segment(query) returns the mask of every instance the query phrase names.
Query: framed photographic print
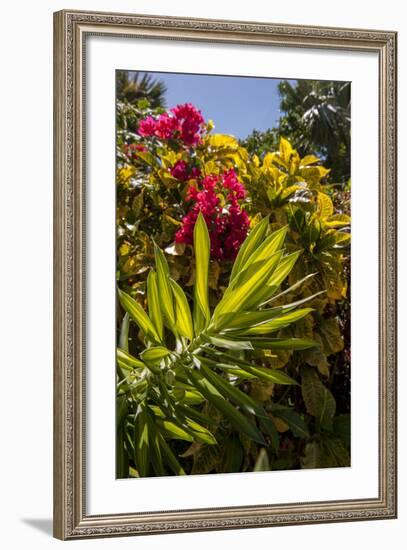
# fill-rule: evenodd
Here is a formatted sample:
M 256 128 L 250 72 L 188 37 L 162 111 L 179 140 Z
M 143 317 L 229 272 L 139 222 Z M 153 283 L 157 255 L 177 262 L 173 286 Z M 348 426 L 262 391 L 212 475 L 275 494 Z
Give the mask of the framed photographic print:
M 55 12 L 54 27 L 54 174 L 54 271 L 54 535 L 61 539 L 255 527 L 396 517 L 396 33 L 392 32 L 70 11 Z

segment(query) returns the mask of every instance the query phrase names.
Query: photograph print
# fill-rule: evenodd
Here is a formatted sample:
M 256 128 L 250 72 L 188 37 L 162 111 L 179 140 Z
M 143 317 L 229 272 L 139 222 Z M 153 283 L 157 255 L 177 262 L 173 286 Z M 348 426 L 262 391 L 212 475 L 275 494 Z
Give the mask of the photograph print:
M 350 429 L 351 350 L 350 319 L 351 82 L 116 70 L 116 343 L 116 478 L 241 473 L 321 468 L 342 468 L 351 466 Z

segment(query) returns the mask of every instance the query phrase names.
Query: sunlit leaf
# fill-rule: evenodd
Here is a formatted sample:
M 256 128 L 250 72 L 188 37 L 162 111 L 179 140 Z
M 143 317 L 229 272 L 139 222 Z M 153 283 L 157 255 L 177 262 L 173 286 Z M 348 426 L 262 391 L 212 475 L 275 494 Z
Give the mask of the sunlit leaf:
M 161 341 L 163 340 L 163 320 L 161 311 L 157 280 L 157 275 L 155 271 L 151 270 L 147 278 L 147 300 L 148 306 L 149 316 L 154 325 L 159 336 Z
M 200 211 L 194 229 L 194 248 L 196 268 L 194 291 L 194 318 L 195 334 L 199 334 L 207 325 L 210 319 L 210 315 L 208 293 L 208 272 L 210 249 L 210 243 L 208 231 L 204 217 Z
M 190 308 L 185 294 L 180 286 L 171 278 L 170 281 L 175 300 L 175 318 L 176 316 L 175 326 L 178 333 L 192 341 L 194 337 L 192 318 Z
M 128 370 L 132 370 L 145 367 L 144 363 L 138 359 L 134 357 L 124 350 L 120 348 L 117 348 L 117 360 L 120 366 Z
M 120 302 L 123 308 L 136 323 L 146 336 L 148 338 L 153 341 L 158 342 L 161 340 L 152 322 L 141 306 L 130 296 L 119 289 L 118 293 Z
M 159 247 L 155 244 L 155 257 L 157 276 L 158 288 L 160 304 L 162 310 L 171 328 L 175 323 L 175 316 L 173 300 L 173 295 L 169 279 L 169 270 L 167 262 L 163 253 Z
M 246 265 L 248 260 L 262 242 L 268 227 L 269 222 L 269 218 L 267 215 L 263 220 L 256 225 L 251 231 L 240 248 L 237 256 L 234 262 L 230 278 L 230 283 L 234 278 Z
M 259 454 L 257 458 L 256 463 L 253 470 L 254 472 L 269 471 L 271 470 L 271 468 L 266 450 L 267 449 L 264 448 L 260 449 Z
M 143 351 L 140 355 L 143 360 L 148 363 L 154 363 L 152 364 L 158 363 L 164 358 L 170 355 L 171 351 L 166 348 L 162 346 L 153 346 Z
M 321 218 L 324 219 L 328 218 L 333 215 L 334 209 L 332 201 L 329 196 L 324 193 L 320 192 L 319 192 L 317 196 L 318 213 Z

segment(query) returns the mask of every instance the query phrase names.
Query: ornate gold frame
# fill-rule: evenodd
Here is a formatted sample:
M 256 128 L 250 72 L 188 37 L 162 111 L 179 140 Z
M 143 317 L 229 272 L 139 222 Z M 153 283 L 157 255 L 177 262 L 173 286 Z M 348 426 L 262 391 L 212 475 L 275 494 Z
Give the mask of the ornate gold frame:
M 396 512 L 396 184 L 396 32 L 298 26 L 245 22 L 72 11 L 54 13 L 54 328 L 54 535 L 61 539 L 258 527 L 326 522 L 396 518 Z M 229 508 L 94 516 L 86 515 L 85 474 L 85 355 L 85 241 L 84 218 L 85 213 L 83 99 L 84 53 L 85 37 L 92 34 L 106 34 L 118 36 L 140 36 L 167 39 L 273 45 L 306 48 L 312 47 L 377 52 L 379 60 L 379 228 L 379 450 L 379 496 L 371 499 L 236 507 Z

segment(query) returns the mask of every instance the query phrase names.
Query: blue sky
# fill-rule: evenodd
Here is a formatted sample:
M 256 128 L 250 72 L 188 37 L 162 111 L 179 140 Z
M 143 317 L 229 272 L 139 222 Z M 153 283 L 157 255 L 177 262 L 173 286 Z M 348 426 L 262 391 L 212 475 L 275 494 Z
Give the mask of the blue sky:
M 201 110 L 205 120 L 212 119 L 215 124 L 214 132 L 231 134 L 238 138 L 244 138 L 251 133 L 253 129 L 264 130 L 277 125 L 280 117 L 278 87 L 280 79 L 249 77 L 201 75 L 170 73 L 158 73 L 150 72 L 149 75 L 163 81 L 167 87 L 166 100 L 167 107 L 171 108 L 177 104 L 189 102 Z

